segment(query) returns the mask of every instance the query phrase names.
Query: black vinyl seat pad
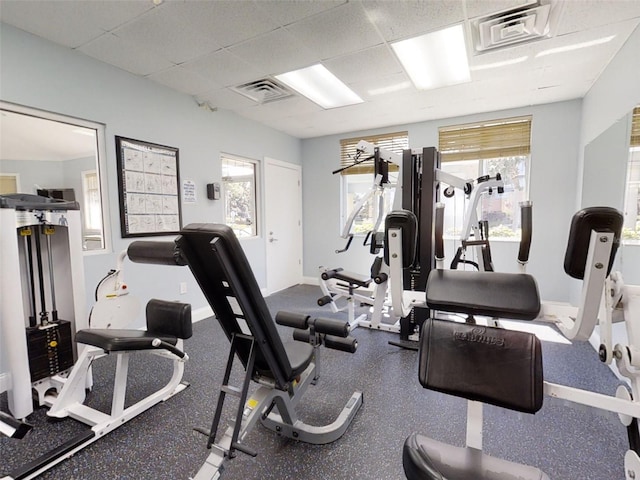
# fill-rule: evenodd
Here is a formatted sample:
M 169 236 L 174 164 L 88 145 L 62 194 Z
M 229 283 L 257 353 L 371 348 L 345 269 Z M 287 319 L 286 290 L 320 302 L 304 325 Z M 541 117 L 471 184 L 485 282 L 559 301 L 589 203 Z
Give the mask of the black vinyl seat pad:
M 534 320 L 540 312 L 540 299 L 536 281 L 531 275 L 526 274 L 449 270 L 439 270 L 431 270 L 427 283 L 426 292 L 426 301 L 429 308 L 436 310 L 455 313 L 522 320 Z
M 112 329 L 87 329 L 76 332 L 76 341 L 80 343 L 95 346 L 109 352 L 114 351 L 127 351 L 157 349 L 152 344 L 153 339 L 158 339 L 171 345 L 175 346 L 177 342 L 177 337 L 140 330 Z
M 343 270 L 334 274 L 333 278 L 361 287 L 368 287 L 372 279 L 363 275 L 348 271 Z

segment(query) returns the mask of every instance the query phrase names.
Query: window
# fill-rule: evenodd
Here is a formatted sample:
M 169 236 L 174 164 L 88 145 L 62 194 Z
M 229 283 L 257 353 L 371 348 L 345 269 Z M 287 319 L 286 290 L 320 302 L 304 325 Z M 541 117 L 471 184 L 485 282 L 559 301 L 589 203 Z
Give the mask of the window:
M 622 234 L 624 243 L 640 243 L 640 105 L 634 109 L 632 114 L 631 133 L 626 188 L 625 203 L 624 207 L 625 213 L 625 217 Z
M 353 210 L 366 195 L 371 191 L 374 184 L 374 163 L 372 159 L 341 171 L 342 188 L 341 228 L 343 228 Z M 340 158 L 340 167 L 343 168 L 353 164 L 356 157 L 356 146 L 359 141 L 364 140 L 386 150 L 401 154 L 403 150 L 408 148 L 408 134 L 406 131 L 393 133 L 368 136 L 340 140 L 341 153 Z M 373 197 L 364 204 L 356 217 L 351 228 L 351 233 L 358 234 L 365 234 L 373 229 L 378 216 L 379 203 Z M 390 211 L 392 204 L 399 168 L 390 164 L 389 173 L 389 180 L 391 185 L 383 191 L 384 213 Z
M 528 199 L 528 173 L 530 154 L 530 142 L 531 116 L 488 121 L 480 123 L 443 127 L 439 129 L 439 150 L 441 154 L 441 170 L 465 179 L 475 179 L 484 175 L 494 176 L 499 172 L 505 183 L 504 194 L 499 194 L 494 191 L 492 195 L 484 195 L 479 204 L 478 219 L 489 221 L 489 238 L 504 238 L 519 237 L 520 231 L 519 203 Z M 452 236 L 458 234 L 463 224 L 464 213 L 467 205 L 467 199 L 459 191 L 451 198 L 442 198 L 445 204 L 445 234 Z
M 230 226 L 238 237 L 250 237 L 257 236 L 257 232 L 256 175 L 256 162 L 226 155 L 222 155 L 222 179 L 223 187 L 225 223 Z
M 84 229 L 83 250 L 91 250 L 97 248 L 102 248 L 102 238 L 101 234 L 102 228 L 102 212 L 101 207 L 99 181 L 97 171 L 82 171 L 82 187 L 84 206 L 82 213 L 83 217 Z

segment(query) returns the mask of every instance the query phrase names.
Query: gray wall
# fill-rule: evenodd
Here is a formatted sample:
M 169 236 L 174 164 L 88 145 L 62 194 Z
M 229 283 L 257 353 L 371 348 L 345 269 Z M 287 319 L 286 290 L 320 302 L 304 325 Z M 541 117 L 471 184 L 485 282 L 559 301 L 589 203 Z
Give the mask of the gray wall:
M 197 203 L 183 206 L 183 223 L 200 222 L 221 222 L 223 213 L 221 202 L 206 199 L 205 183 L 221 181 L 220 151 L 258 160 L 268 157 L 297 164 L 301 163 L 300 140 L 226 111 L 209 112 L 199 108 L 192 98 L 93 59 L 3 24 L 0 30 L 0 99 L 5 101 L 106 124 L 106 151 L 107 193 L 113 252 L 123 251 L 132 239 L 121 239 L 116 169 L 115 136 L 118 135 L 179 148 L 181 180 L 194 180 L 197 188 Z M 126 277 L 130 286 L 144 301 L 152 297 L 176 299 L 193 303 L 194 310 L 207 304 L 187 269 L 126 264 Z M 115 263 L 115 253 L 84 256 L 86 284 L 87 308 L 92 304 L 95 285 Z M 264 237 L 242 243 L 262 288 L 266 283 Z M 188 282 L 188 294 L 179 296 L 179 282 Z
M 567 300 L 569 296 L 568 284 L 562 270 L 562 262 L 570 218 L 574 212 L 577 183 L 578 151 L 580 128 L 581 100 L 566 102 L 398 126 L 382 130 L 357 132 L 303 140 L 302 145 L 303 168 L 304 244 L 304 276 L 317 278 L 317 266 L 340 267 L 348 270 L 367 273 L 373 259 L 367 248 L 356 244 L 356 239 L 348 252 L 337 255 L 333 252 L 345 243 L 340 237 L 340 179 L 330 173 L 339 164 L 339 140 L 386 131 L 408 131 L 410 148 L 438 145 L 438 127 L 448 125 L 515 116 L 532 115 L 532 142 L 530 180 L 530 198 L 534 203 L 534 230 L 533 243 L 528 271 L 537 277 L 543 299 L 560 301 Z M 491 246 L 496 268 L 501 271 L 516 271 L 517 242 L 496 242 Z M 448 245 L 448 252 L 452 251 L 453 245 Z

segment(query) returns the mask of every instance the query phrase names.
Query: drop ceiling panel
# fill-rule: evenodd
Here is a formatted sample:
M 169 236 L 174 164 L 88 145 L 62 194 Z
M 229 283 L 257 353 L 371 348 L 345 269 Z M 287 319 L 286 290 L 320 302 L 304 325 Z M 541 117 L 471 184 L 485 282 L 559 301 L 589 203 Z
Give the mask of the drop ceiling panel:
M 234 110 L 255 105 L 255 102 L 227 88 L 220 89 L 211 91 L 200 94 L 195 97 L 197 102 L 206 102 L 213 108 Z
M 563 14 L 558 28 L 557 35 L 562 35 L 573 32 L 581 31 L 622 21 L 627 19 L 640 17 L 640 1 L 636 0 L 616 0 L 612 1 L 594 0 L 583 0 L 579 1 L 565 1 Z
M 262 11 L 263 15 L 267 16 L 281 26 L 285 26 L 316 14 L 346 3 L 346 0 L 333 0 L 311 1 L 290 0 L 264 1 L 259 0 L 255 2 L 258 9 Z
M 192 95 L 196 95 L 200 93 L 222 88 L 222 86 L 192 71 L 186 69 L 180 66 L 176 66 L 167 70 L 149 75 L 147 78 L 176 90 Z
M 190 26 L 190 28 L 211 36 L 213 40 L 224 47 L 230 46 L 267 32 L 279 27 L 278 23 L 268 17 L 261 15 L 254 3 L 249 1 L 225 0 L 210 1 L 166 2 L 158 8 L 178 9 Z
M 68 47 L 75 48 L 89 41 L 127 21 L 137 17 L 145 11 L 153 9 L 153 3 L 127 0 L 117 2 L 98 0 L 86 4 L 82 2 L 43 1 L 39 0 L 29 1 L 3 0 L 0 4 L 0 16 L 3 22 L 8 23 L 29 32 Z
M 279 74 L 319 62 L 319 57 L 286 30 L 281 28 L 247 41 L 239 45 L 229 48 L 229 51 L 246 61 L 259 67 L 270 74 Z
M 140 47 L 135 44 L 131 44 L 112 34 L 105 34 L 93 41 L 80 47 L 78 50 L 101 61 L 111 64 L 135 74 L 142 75 L 147 75 L 174 66 L 171 62 Z
M 413 85 L 406 74 L 402 73 L 364 77 L 348 85 L 362 98 L 368 100 L 376 101 L 386 97 L 395 98 L 398 94 L 408 90 L 415 92 Z
M 220 45 L 205 31 L 192 28 L 189 17 L 174 3 L 168 3 L 140 17 L 113 32 L 118 37 L 165 58 L 176 64 L 182 63 L 219 49 Z
M 393 1 L 378 0 L 364 2 L 365 8 L 370 19 L 377 27 L 386 41 L 393 41 L 417 35 L 462 21 L 464 17 L 462 0 L 406 1 Z
M 303 43 L 318 55 L 321 59 L 325 59 L 358 51 L 382 43 L 382 40 L 371 23 L 367 18 L 360 4 L 352 2 L 332 9 L 286 27 L 288 31 L 294 35 Z
M 466 8 L 466 15 L 471 19 L 475 17 L 493 15 L 505 11 L 514 9 L 529 4 L 535 4 L 537 0 L 464 0 Z
M 232 86 L 258 79 L 268 73 L 247 62 L 225 50 L 222 50 L 190 62 L 184 63 L 183 67 L 223 86 Z
M 403 72 L 402 67 L 391 50 L 387 45 L 379 45 L 358 52 L 331 59 L 325 61 L 324 64 L 330 71 L 344 82 L 349 83 L 360 81 L 364 79 Z

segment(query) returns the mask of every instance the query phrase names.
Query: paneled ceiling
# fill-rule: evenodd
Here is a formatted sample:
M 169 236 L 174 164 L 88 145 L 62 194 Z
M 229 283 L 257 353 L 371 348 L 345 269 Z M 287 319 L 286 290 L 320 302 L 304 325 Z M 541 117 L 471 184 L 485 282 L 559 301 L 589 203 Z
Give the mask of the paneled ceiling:
M 227 109 L 299 138 L 305 138 L 539 104 L 583 97 L 640 22 L 640 0 L 453 0 L 353 0 L 349 1 L 329 0 L 212 0 L 102 0 L 82 1 L 0 0 L 1 21 L 137 75 L 192 96 L 195 104 L 213 111 Z M 423 92 L 415 89 L 391 49 L 389 43 L 457 24 L 465 25 L 472 82 Z M 362 104 L 326 110 L 298 95 L 278 101 L 261 104 L 234 91 L 233 87 L 320 62 L 364 99 Z M 551 37 L 478 55 L 471 48 L 471 24 L 474 19 L 527 4 L 551 2 L 556 10 Z M 550 51 L 561 47 L 574 47 L 568 51 Z

